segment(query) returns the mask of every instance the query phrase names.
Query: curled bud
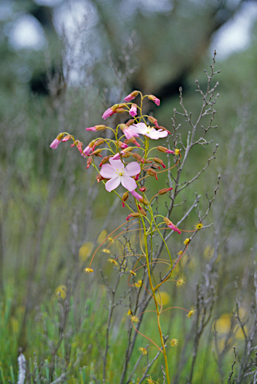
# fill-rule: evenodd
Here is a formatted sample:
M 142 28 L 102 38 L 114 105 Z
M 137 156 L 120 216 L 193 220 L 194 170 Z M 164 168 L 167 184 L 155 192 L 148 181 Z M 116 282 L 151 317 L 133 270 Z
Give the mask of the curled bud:
M 138 189 L 142 192 L 145 192 L 146 191 L 146 187 L 142 187 Z
M 147 169 L 146 170 L 147 174 L 151 175 L 149 176 L 153 176 L 157 179 L 155 180 L 158 180 L 157 173 L 153 168 L 149 168 Z
M 127 102 L 128 102 L 132 100 L 137 96 L 139 92 L 136 90 L 134 91 L 128 95 L 123 99 Z

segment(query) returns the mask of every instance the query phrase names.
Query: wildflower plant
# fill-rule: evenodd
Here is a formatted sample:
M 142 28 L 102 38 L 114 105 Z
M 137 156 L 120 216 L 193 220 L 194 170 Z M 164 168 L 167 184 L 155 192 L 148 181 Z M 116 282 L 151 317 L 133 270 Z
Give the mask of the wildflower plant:
M 56 149 L 61 142 L 72 141 L 71 147 L 77 147 L 81 156 L 85 158 L 87 166 L 95 169 L 97 182 L 103 185 L 107 193 L 113 193 L 118 196 L 124 209 L 126 220 L 119 227 L 109 234 L 94 252 L 85 270 L 88 275 L 94 273 L 94 260 L 99 249 L 104 246 L 103 252 L 108 254 L 106 261 L 119 271 L 119 276 L 128 275 L 129 295 L 132 289 L 136 292 L 134 296 L 130 295 L 128 316 L 129 322 L 129 340 L 121 376 L 120 383 L 125 382 L 130 359 L 138 336 L 145 338 L 150 348 L 139 347 L 140 359 L 152 348 L 156 350 L 156 357 L 148 365 L 139 381 L 155 382 L 148 374 L 149 369 L 160 354 L 164 360 L 166 382 L 170 383 L 171 374 L 169 370 L 168 355 L 172 352 L 170 346 L 176 346 L 179 342 L 176 338 L 170 339 L 162 333 L 162 314 L 166 311 L 173 311 L 176 307 L 164 308 L 161 292 L 168 283 L 180 288 L 185 282 L 183 277 L 173 279 L 173 273 L 197 233 L 210 226 L 204 223 L 216 195 L 217 187 L 212 198 L 207 197 L 207 210 L 201 215 L 199 207 L 200 195 L 196 195 L 195 199 L 179 220 L 175 220 L 174 208 L 184 203 L 177 202 L 181 192 L 199 178 L 215 157 L 217 146 L 203 168 L 187 181 L 181 183 L 181 177 L 190 152 L 194 146 L 206 146 L 212 142 L 207 140 L 207 133 L 215 127 L 213 123 L 215 112 L 214 106 L 217 98 L 216 88 L 218 84 L 211 85 L 214 75 L 215 54 L 209 76 L 207 72 L 207 87 L 204 92 L 197 81 L 197 90 L 202 99 L 201 110 L 195 121 L 184 105 L 182 90 L 180 88 L 180 111 L 174 109 L 171 129 L 162 126 L 154 116 L 145 113 L 145 101 L 149 100 L 159 107 L 160 101 L 155 95 L 143 95 L 140 91 L 136 90 L 126 96 L 123 102 L 113 105 L 102 114 L 104 121 L 116 114 L 124 114 L 124 122 L 118 124 L 115 128 L 105 123 L 86 128 L 86 131 L 101 133 L 99 137 L 95 138 L 85 145 L 68 132 L 61 132 L 53 141 L 50 147 Z M 128 252 L 117 257 L 108 255 L 111 242 L 106 243 L 109 238 L 113 241 L 121 235 L 127 236 L 134 232 L 138 233 L 140 252 L 132 253 L 133 259 Z M 146 313 L 155 317 L 159 338 L 158 342 L 153 340 L 150 335 L 144 334 L 138 331 Z M 195 208 L 198 216 L 198 221 L 193 228 L 185 228 L 184 223 L 186 219 Z M 185 123 L 191 125 L 185 142 L 180 133 L 181 125 L 177 121 L 181 116 Z M 158 184 L 157 193 L 151 193 L 148 182 L 151 177 Z M 176 310 L 182 310 L 189 319 L 193 316 L 195 309 L 180 308 Z M 162 264 L 166 267 L 165 274 L 157 276 L 156 266 Z M 106 349 L 104 355 L 104 372 L 106 369 L 106 357 L 108 350 L 108 336 L 111 317 L 109 318 Z M 171 237 L 180 245 L 178 250 L 167 243 Z M 167 177 L 166 181 L 167 185 L 160 185 L 159 176 L 164 173 Z M 154 304 L 154 310 L 146 310 L 151 300 Z M 166 214 L 162 213 L 159 204 L 166 207 Z M 201 121 L 207 117 L 208 122 L 204 126 Z M 113 301 L 110 313 L 112 315 L 114 307 Z M 101 134 L 107 130 L 110 134 Z M 102 378 L 106 379 L 106 371 Z

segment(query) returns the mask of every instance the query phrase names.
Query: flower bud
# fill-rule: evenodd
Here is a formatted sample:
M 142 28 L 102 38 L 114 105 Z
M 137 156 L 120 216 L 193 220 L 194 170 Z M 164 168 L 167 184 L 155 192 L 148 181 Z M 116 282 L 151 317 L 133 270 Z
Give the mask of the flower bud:
M 99 149 L 95 150 L 95 151 L 91 153 L 91 157 L 92 156 L 102 157 L 101 153 L 102 149 Z
M 161 164 L 163 168 L 167 168 L 166 167 L 162 160 L 156 157 L 153 158 L 153 159 L 156 163 Z
M 96 131 L 102 131 L 106 129 L 106 126 L 104 125 L 96 125 L 95 127 Z
M 87 170 L 91 164 L 93 160 L 92 156 L 89 156 L 87 160 Z
M 144 163 L 144 161 L 140 155 L 136 153 L 133 153 L 132 156 L 138 161 Z
M 108 159 L 112 156 L 105 156 L 101 161 L 100 166 L 99 164 L 100 168 L 103 164 L 105 164 L 110 160 Z
M 123 201 L 126 201 L 128 199 L 129 193 L 127 190 L 123 195 L 122 198 Z
M 129 114 L 133 117 L 135 117 L 137 114 L 137 105 L 136 104 L 132 104 L 131 109 L 130 107 Z
M 152 116 L 148 116 L 147 119 L 148 117 L 149 122 L 156 125 L 156 123 L 158 127 L 157 119 Z
M 146 170 L 147 174 L 151 175 L 149 176 L 153 176 L 157 179 L 155 180 L 158 180 L 157 174 L 155 170 L 151 168 L 149 168 Z
M 104 139 L 98 139 L 95 143 L 94 145 L 95 147 L 104 143 L 105 142 Z
M 129 126 L 135 123 L 134 119 L 131 119 L 127 121 L 125 125 L 128 127 Z
M 174 151 L 172 150 L 170 150 L 162 146 L 158 146 L 157 149 L 161 152 L 163 152 L 169 154 L 174 154 Z
M 99 173 L 96 177 L 96 179 L 98 183 L 102 180 L 104 180 L 104 179 Z
M 131 156 L 132 154 L 132 152 L 127 152 L 122 155 L 124 158 L 127 158 Z
M 134 212 L 132 213 L 129 215 L 128 215 L 126 219 L 127 221 L 132 218 L 135 219 L 133 218 L 137 218 L 141 216 L 140 213 Z
M 123 99 L 127 102 L 128 102 L 132 100 L 137 96 L 139 92 L 136 90 L 132 92 Z
M 146 191 L 146 187 L 142 187 L 138 189 L 142 192 L 145 192 Z
M 159 100 L 156 96 L 152 95 L 148 95 L 148 99 L 152 101 L 158 106 L 160 105 L 160 98 Z
M 172 223 L 167 217 L 163 217 L 163 219 L 166 225 L 170 225 Z
M 159 190 L 158 195 L 163 195 L 167 193 L 169 191 L 173 189 L 174 188 L 166 188 Z
M 143 216 L 147 216 L 147 215 L 146 211 L 142 208 L 140 208 L 140 212 Z
M 117 108 L 115 111 L 115 113 L 121 113 L 126 112 L 126 110 L 122 108 Z

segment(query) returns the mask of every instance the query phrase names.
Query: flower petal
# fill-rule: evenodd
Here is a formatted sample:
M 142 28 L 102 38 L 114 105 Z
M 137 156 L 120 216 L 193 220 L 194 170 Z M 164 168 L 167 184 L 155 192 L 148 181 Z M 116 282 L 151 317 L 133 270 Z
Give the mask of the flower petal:
M 103 177 L 109 179 L 107 178 L 112 178 L 117 176 L 115 170 L 111 164 L 104 164 L 101 169 L 100 174 Z
M 120 176 L 116 176 L 118 177 L 115 177 L 111 179 L 106 182 L 105 187 L 108 192 L 110 192 L 119 186 L 121 181 L 121 177 Z
M 134 179 L 130 177 L 122 176 L 121 179 L 121 184 L 130 192 L 132 192 L 135 188 L 136 190 L 137 185 Z
M 116 171 L 117 169 L 122 170 L 124 169 L 124 165 L 121 160 L 114 160 L 112 156 L 109 160 L 109 161 L 111 165 L 115 170 Z
M 140 165 L 136 162 L 132 162 L 128 164 L 125 169 L 124 176 L 135 176 L 140 173 L 141 169 Z

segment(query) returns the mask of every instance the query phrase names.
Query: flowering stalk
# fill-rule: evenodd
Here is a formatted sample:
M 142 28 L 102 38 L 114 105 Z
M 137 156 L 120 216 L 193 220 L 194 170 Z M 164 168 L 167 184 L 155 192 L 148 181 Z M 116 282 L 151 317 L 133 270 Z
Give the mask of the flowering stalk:
M 180 173 L 188 155 L 188 150 L 183 151 L 176 147 L 178 143 L 177 137 L 173 141 L 174 149 L 167 148 L 163 145 L 151 146 L 157 141 L 168 137 L 170 133 L 165 127 L 160 126 L 155 116 L 143 115 L 143 102 L 145 98 L 160 106 L 160 101 L 155 95 L 147 95 L 143 96 L 141 92 L 135 90 L 125 97 L 125 102 L 113 105 L 103 113 L 102 118 L 105 120 L 117 113 L 127 113 L 128 121 L 118 125 L 115 129 L 102 124 L 98 124 L 92 127 L 86 128 L 87 132 L 97 133 L 106 130 L 111 132 L 110 138 L 98 137 L 92 140 L 83 148 L 83 143 L 68 133 L 60 133 L 49 147 L 56 149 L 60 143 L 70 140 L 74 141 L 71 146 L 76 146 L 80 153 L 87 161 L 87 169 L 91 166 L 96 170 L 96 180 L 102 183 L 107 192 L 113 192 L 120 198 L 122 206 L 130 211 L 126 218 L 127 228 L 113 238 L 115 239 L 125 233 L 129 232 L 129 228 L 138 222 L 139 226 L 139 243 L 141 252 L 129 273 L 129 279 L 133 279 L 133 285 L 129 284 L 139 290 L 144 288 L 148 295 L 147 304 L 152 298 L 155 305 L 156 320 L 161 346 L 159 346 L 148 337 L 139 332 L 140 321 L 136 313 L 129 313 L 132 326 L 138 334 L 142 335 L 156 347 L 163 354 L 165 365 L 167 383 L 170 384 L 169 370 L 167 353 L 165 344 L 167 339 L 163 337 L 161 325 L 161 315 L 163 311 L 159 288 L 166 282 L 171 280 L 171 274 L 185 253 L 194 235 L 203 228 L 202 219 L 199 215 L 199 222 L 194 229 L 190 238 L 185 239 L 183 248 L 176 260 L 172 255 L 167 244 L 168 237 L 166 231 L 175 236 L 181 235 L 183 231 L 180 226 L 181 222 L 174 224 L 170 219 L 172 209 L 178 190 Z M 170 180 L 175 180 L 174 190 L 171 181 L 169 188 L 161 188 L 152 197 L 148 196 L 148 191 L 146 185 L 148 177 L 154 177 L 159 183 L 158 174 L 167 172 Z M 166 194 L 170 195 L 171 205 L 166 216 L 155 213 L 152 207 L 156 200 Z M 169 265 L 169 272 L 157 282 L 154 275 L 154 268 L 156 264 L 162 262 Z M 85 270 L 86 273 L 93 273 L 92 263 L 98 251 L 107 239 L 125 224 L 123 223 L 108 235 L 94 252 L 89 265 Z M 158 235 L 161 240 L 160 253 L 153 256 L 153 235 Z M 135 281 L 136 272 L 145 267 L 147 272 L 147 282 L 144 283 L 143 278 Z M 164 246 L 166 249 L 168 258 L 164 260 L 158 258 Z M 108 259 L 116 268 L 120 268 L 118 257 Z M 126 369 L 124 369 L 121 378 L 121 383 L 124 382 Z M 159 151 L 159 156 L 166 155 L 167 165 L 163 159 L 157 156 Z M 130 102 L 140 96 L 139 104 Z M 176 280 L 178 286 L 184 283 L 183 277 L 180 281 Z M 190 318 L 194 310 L 189 311 L 184 308 Z M 177 171 L 177 177 L 171 177 L 171 172 Z M 116 190 L 122 186 L 123 190 L 121 194 Z M 173 339 L 172 345 L 177 345 L 177 339 Z M 103 251 L 109 253 L 109 246 Z M 173 165 L 170 164 L 170 158 L 173 159 Z M 131 355 L 133 346 L 128 351 Z M 129 204 L 133 199 L 134 205 Z M 139 260 L 141 264 L 137 267 Z

